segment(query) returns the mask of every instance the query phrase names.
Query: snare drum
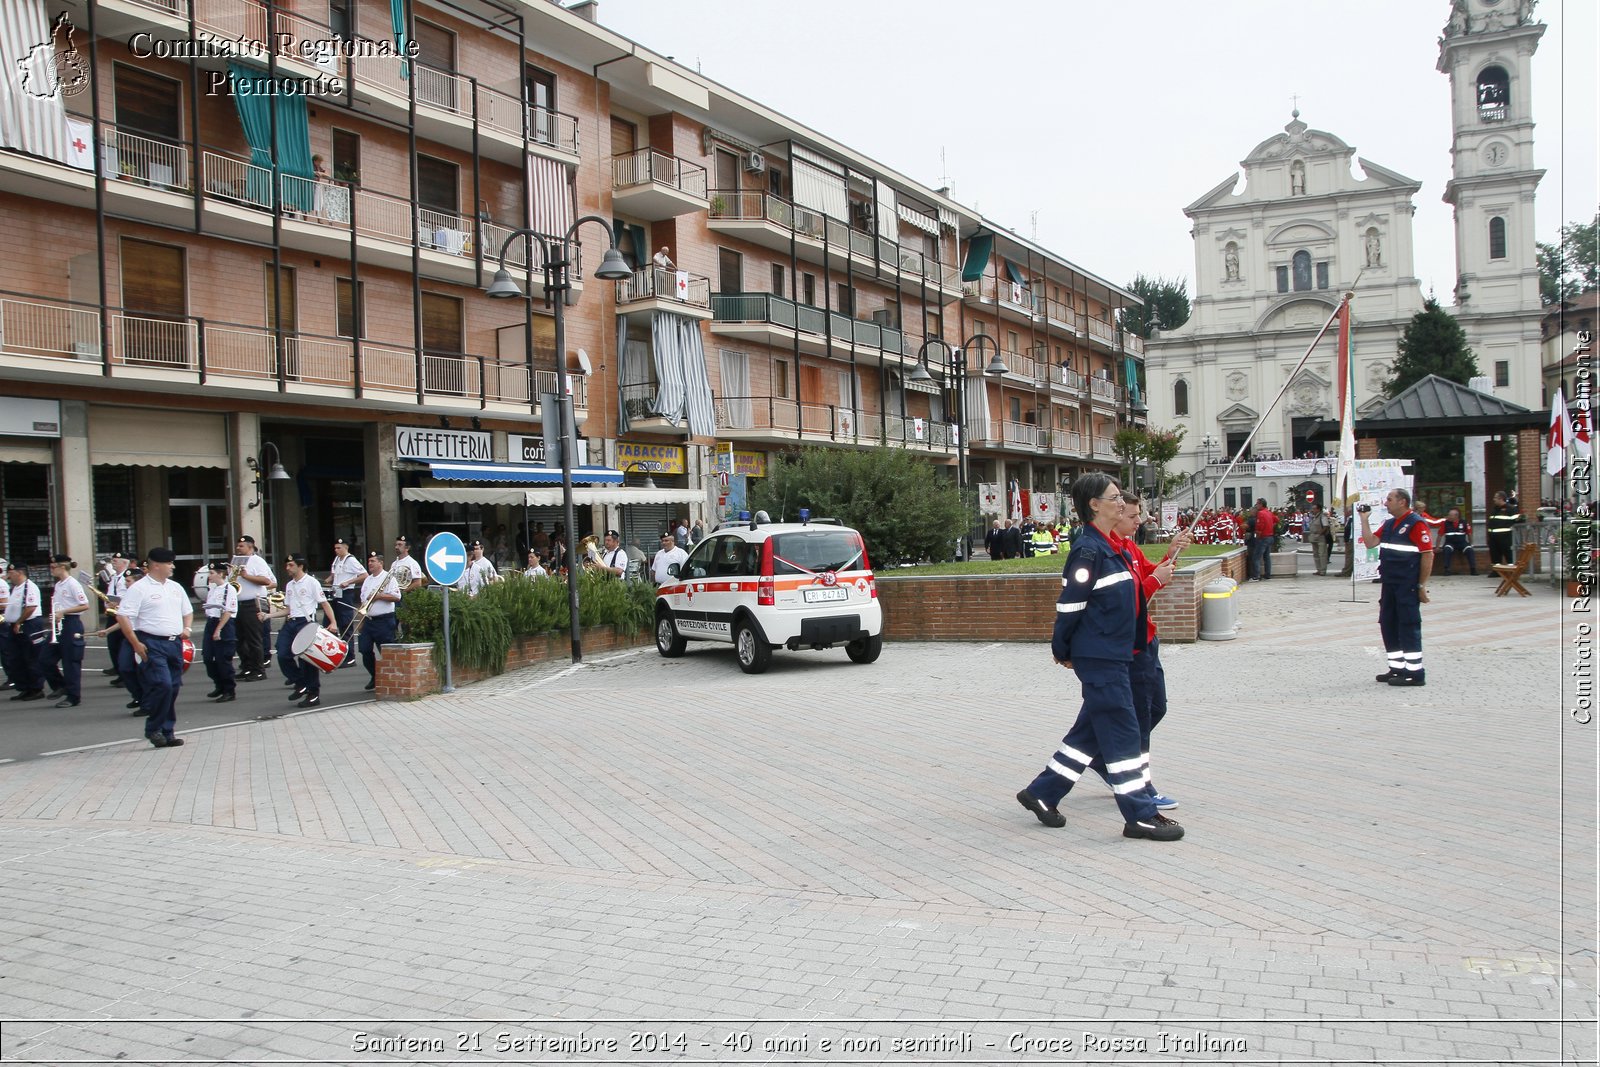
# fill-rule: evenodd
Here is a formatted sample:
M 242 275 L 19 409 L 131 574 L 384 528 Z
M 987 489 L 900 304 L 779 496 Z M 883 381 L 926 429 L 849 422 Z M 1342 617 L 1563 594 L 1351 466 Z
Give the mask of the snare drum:
M 307 625 L 295 637 L 292 644 L 292 652 L 295 657 L 310 663 L 325 673 L 337 669 L 348 653 L 348 644 L 333 631 L 324 627 Z
M 190 667 L 195 657 L 195 645 L 188 634 L 181 634 L 180 639 L 180 648 L 182 665 L 181 670 L 185 674 Z

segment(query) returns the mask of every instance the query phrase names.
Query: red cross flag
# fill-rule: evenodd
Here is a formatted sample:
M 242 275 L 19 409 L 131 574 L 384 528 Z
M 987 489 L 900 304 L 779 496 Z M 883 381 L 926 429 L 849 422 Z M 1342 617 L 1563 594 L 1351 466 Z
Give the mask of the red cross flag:
M 93 153 L 92 148 L 93 128 L 91 123 L 68 117 L 66 121 L 67 129 L 67 161 L 70 165 L 86 170 L 93 170 Z
M 1558 474 L 1566 467 L 1566 450 L 1573 437 L 1573 426 L 1568 414 L 1561 388 L 1558 384 L 1553 400 L 1552 411 L 1552 420 L 1548 433 L 1547 472 L 1553 476 Z

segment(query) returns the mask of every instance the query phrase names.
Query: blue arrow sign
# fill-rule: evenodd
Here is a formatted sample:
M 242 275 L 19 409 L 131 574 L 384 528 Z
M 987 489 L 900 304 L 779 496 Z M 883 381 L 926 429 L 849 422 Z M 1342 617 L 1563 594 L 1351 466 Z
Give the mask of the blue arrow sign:
M 463 542 L 456 534 L 441 531 L 430 538 L 424 551 L 424 561 L 430 577 L 440 585 L 453 585 L 460 580 L 465 570 L 467 556 Z

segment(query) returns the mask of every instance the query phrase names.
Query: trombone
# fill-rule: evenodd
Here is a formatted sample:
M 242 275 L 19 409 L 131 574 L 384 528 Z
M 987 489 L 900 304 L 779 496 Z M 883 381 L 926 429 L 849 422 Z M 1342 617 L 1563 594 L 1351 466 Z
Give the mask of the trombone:
M 380 571 L 379 580 L 372 593 L 356 609 L 350 626 L 343 639 L 349 641 L 358 637 L 369 615 L 370 609 L 378 596 L 382 594 L 385 588 L 393 584 L 392 576 L 386 571 Z

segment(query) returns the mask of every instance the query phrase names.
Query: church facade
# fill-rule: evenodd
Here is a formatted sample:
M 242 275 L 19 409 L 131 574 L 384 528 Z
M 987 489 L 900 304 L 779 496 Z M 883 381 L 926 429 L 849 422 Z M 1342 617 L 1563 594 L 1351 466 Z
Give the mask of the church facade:
M 1171 469 L 1219 474 L 1288 380 L 1287 392 L 1251 442 L 1251 455 L 1291 458 L 1324 451 L 1305 437 L 1314 422 L 1335 416 L 1334 344 L 1327 340 L 1290 382 L 1295 366 L 1346 290 L 1353 291 L 1353 354 L 1357 411 L 1379 407 L 1403 331 L 1424 302 L 1413 267 L 1412 216 L 1420 183 L 1355 154 L 1337 135 L 1308 127 L 1296 113 L 1282 132 L 1262 142 L 1242 161 L 1243 183 L 1234 173 L 1186 208 L 1196 246 L 1192 318 L 1147 342 L 1147 388 L 1151 425 L 1185 428 L 1184 450 Z M 1497 396 L 1534 409 L 1540 407 L 1539 304 L 1533 206 L 1541 171 L 1532 168 L 1531 59 L 1545 26 L 1531 22 L 1531 4 L 1514 0 L 1455 0 L 1440 43 L 1439 69 L 1451 78 L 1453 176 L 1443 194 L 1455 215 L 1457 275 L 1453 310 Z M 1262 497 L 1278 505 L 1294 486 L 1258 478 L 1247 467 L 1218 498 L 1221 505 Z

